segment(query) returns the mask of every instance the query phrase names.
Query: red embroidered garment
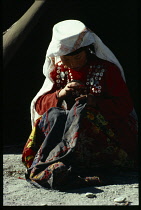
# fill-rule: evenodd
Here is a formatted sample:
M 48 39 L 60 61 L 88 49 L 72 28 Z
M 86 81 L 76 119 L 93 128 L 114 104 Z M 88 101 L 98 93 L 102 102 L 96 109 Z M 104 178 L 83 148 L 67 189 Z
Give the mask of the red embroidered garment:
M 78 80 L 85 84 L 89 92 L 95 96 L 97 96 L 97 104 L 98 108 L 107 119 L 119 118 L 123 118 L 127 117 L 133 108 L 133 104 L 131 99 L 126 85 L 121 76 L 119 69 L 113 64 L 107 61 L 95 57 L 91 59 L 85 67 L 83 67 L 81 71 L 77 72 L 73 70 L 69 70 L 62 65 L 55 68 L 53 72 L 51 72 L 51 77 L 54 81 L 54 85 L 51 91 L 45 94 L 38 99 L 36 103 L 36 111 L 41 115 L 51 107 L 56 107 L 58 103 L 58 100 L 56 96 L 56 90 L 59 90 L 64 87 L 67 83 L 67 79 L 65 76 L 64 80 L 57 78 L 63 71 L 67 75 L 71 74 L 73 76 L 73 80 Z M 89 78 L 94 78 L 93 85 L 87 84 L 87 75 L 90 75 Z M 72 101 L 72 96 L 70 100 Z M 71 78 L 70 79 L 71 82 Z
M 87 87 L 87 91 L 95 96 L 96 96 L 97 109 L 105 118 L 107 120 L 111 123 L 112 127 L 116 132 L 120 139 L 124 147 L 127 147 L 128 141 L 130 142 L 131 154 L 132 156 L 132 150 L 135 146 L 134 141 L 136 141 L 136 122 L 130 114 L 133 108 L 133 104 L 126 84 L 121 76 L 120 72 L 117 66 L 109 62 L 93 56 L 90 59 L 86 66 L 82 67 L 81 71 L 76 71 L 71 69 L 65 68 L 65 66 L 58 64 L 54 70 L 51 74 L 51 78 L 53 79 L 54 83 L 53 89 L 48 93 L 42 96 L 37 100 L 36 107 L 36 111 L 40 114 L 42 114 L 48 110 L 49 108 L 58 106 L 58 100 L 56 96 L 57 94 L 56 90 L 60 90 L 62 88 L 66 85 L 68 81 L 74 80 L 81 81 Z M 72 95 L 69 101 L 69 97 L 67 102 L 73 105 L 75 101 L 76 95 Z M 61 72 L 65 73 L 63 79 L 61 79 Z M 131 124 L 132 126 L 133 134 L 130 129 Z
M 99 182 L 99 179 L 95 177 L 85 178 L 83 180 L 79 179 L 81 169 L 86 172 L 89 169 L 105 167 L 118 166 L 128 168 L 137 168 L 137 121 L 132 116 L 133 104 L 126 85 L 121 76 L 119 69 L 113 64 L 95 57 L 92 57 L 84 67 L 78 72 L 68 68 L 59 63 L 51 73 L 51 77 L 54 82 L 52 90 L 39 98 L 36 103 L 36 110 L 42 117 L 36 121 L 35 125 L 24 149 L 22 157 L 23 162 L 28 169 L 27 179 L 37 183 L 45 187 L 49 187 L 58 189 L 63 187 L 62 180 L 63 175 L 66 187 L 69 182 L 71 186 L 73 178 L 69 171 L 71 166 L 75 172 L 79 176 L 75 177 L 76 183 L 88 182 L 92 184 Z M 79 101 L 75 104 L 75 99 L 80 95 L 79 91 L 72 92 L 72 95 L 65 99 L 69 110 L 68 112 L 61 108 L 61 102 L 58 101 L 57 96 L 58 91 L 71 81 L 80 81 L 84 87 L 83 94 L 91 93 L 96 101 L 96 107 L 92 107 L 88 106 L 86 101 Z

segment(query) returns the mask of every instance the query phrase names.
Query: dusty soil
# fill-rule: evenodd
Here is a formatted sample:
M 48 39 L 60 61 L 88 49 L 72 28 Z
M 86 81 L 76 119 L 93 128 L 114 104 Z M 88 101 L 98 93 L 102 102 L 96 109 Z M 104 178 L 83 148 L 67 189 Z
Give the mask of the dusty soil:
M 45 189 L 41 188 L 36 188 L 26 181 L 24 175 L 25 171 L 25 167 L 21 161 L 21 150 L 15 150 L 15 147 L 8 147 L 4 149 L 3 162 L 3 206 L 115 206 L 128 205 L 135 206 L 139 205 L 139 191 L 138 172 L 121 172 L 114 176 L 113 181 L 114 179 L 114 184 L 103 186 L 98 186 L 78 189 L 70 190 L 63 192 L 52 190 Z M 90 192 L 94 194 L 93 198 L 86 197 L 86 192 Z M 119 203 L 115 202 L 114 199 L 122 197 L 124 201 Z

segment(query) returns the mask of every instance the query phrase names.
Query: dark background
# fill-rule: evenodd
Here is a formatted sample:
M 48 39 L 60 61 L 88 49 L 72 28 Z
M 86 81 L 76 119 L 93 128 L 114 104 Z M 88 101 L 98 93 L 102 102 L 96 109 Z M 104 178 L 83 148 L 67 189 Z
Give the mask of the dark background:
M 128 87 L 134 103 L 137 114 L 139 109 L 138 104 L 138 46 L 137 38 L 138 32 L 138 5 L 137 0 L 132 1 L 126 0 L 85 0 L 81 1 L 77 0 L 71 1 L 54 0 L 50 1 L 46 10 L 39 20 L 39 22 L 26 39 L 12 60 L 3 71 L 4 78 L 3 79 L 3 104 L 4 109 L 2 110 L 3 118 L 3 133 L 4 145 L 8 145 L 26 143 L 26 142 L 31 131 L 30 112 L 30 105 L 31 101 L 43 84 L 44 78 L 42 71 L 42 67 L 44 62 L 46 51 L 52 35 L 52 29 L 53 25 L 60 21 L 67 19 L 77 19 L 83 22 L 100 37 L 103 41 L 114 53 L 119 60 L 124 69 Z M 2 0 L 2 13 L 3 21 L 2 28 L 4 32 L 7 29 L 23 15 L 34 2 L 34 0 Z

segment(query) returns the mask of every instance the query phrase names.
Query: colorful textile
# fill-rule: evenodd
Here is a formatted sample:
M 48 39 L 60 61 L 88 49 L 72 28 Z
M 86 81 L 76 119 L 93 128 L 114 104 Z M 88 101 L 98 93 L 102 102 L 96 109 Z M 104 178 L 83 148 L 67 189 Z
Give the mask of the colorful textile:
M 32 183 L 36 183 L 40 186 L 47 188 L 60 189 L 58 190 L 68 189 L 75 187 L 80 187 L 94 185 L 98 185 L 102 183 L 99 177 L 95 176 L 95 170 L 102 167 L 107 168 L 116 166 L 126 168 L 136 168 L 136 150 L 137 142 L 136 135 L 133 123 L 130 121 L 129 125 L 130 135 L 135 138 L 130 139 L 131 148 L 127 143 L 125 138 L 121 138 L 115 129 L 112 128 L 112 124 L 106 120 L 100 112 L 94 108 L 88 106 L 85 99 L 76 102 L 70 111 L 55 107 L 49 109 L 47 113 L 46 111 L 41 118 L 37 120 L 30 137 L 23 151 L 22 159 L 27 168 L 26 179 Z M 89 169 L 93 173 L 90 177 L 88 173 Z

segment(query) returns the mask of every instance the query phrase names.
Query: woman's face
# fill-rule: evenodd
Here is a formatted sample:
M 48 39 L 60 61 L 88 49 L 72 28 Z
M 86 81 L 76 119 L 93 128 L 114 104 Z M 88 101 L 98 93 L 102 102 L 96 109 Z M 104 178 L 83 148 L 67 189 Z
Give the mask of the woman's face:
M 75 55 L 70 56 L 72 55 L 66 56 L 68 55 L 64 56 L 60 56 L 61 60 L 63 63 L 63 64 L 72 69 L 76 71 L 79 71 L 81 68 L 82 67 L 86 64 L 87 60 L 87 55 L 85 50 L 84 50 L 79 53 Z

